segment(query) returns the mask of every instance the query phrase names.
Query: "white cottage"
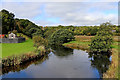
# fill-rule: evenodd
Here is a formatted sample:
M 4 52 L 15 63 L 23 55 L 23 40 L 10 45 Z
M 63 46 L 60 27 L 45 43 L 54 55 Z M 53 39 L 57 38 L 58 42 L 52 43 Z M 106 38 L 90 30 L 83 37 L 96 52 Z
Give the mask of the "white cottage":
M 13 33 L 9 34 L 9 36 L 10 40 L 11 38 L 15 38 L 17 36 Z

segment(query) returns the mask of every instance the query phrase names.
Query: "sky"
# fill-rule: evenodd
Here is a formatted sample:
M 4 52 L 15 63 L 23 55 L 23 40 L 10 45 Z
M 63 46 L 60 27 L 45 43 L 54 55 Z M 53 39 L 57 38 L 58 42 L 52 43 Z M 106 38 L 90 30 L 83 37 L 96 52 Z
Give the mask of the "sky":
M 110 22 L 113 24 L 118 24 L 118 0 L 83 0 L 2 0 L 0 3 L 0 10 L 5 9 L 15 14 L 15 18 L 26 19 L 28 19 L 36 24 L 40 26 L 49 26 L 66 25 L 64 26 L 71 25 L 77 26 L 88 25 L 99 25 L 105 22 L 111 21 Z

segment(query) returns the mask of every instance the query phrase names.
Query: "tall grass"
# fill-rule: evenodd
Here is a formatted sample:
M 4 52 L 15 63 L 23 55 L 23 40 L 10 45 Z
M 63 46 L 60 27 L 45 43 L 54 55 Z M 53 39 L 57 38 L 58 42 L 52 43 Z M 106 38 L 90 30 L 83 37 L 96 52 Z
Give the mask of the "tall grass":
M 75 41 L 70 41 L 72 42 L 64 43 L 63 46 L 68 47 L 73 49 L 77 49 L 88 50 L 89 48 L 88 43 L 89 45 L 89 42 L 85 42 Z
M 90 42 L 92 37 L 95 37 L 93 36 L 75 36 L 75 40 L 77 41 L 86 42 Z
M 30 61 L 40 57 L 48 53 L 47 52 L 49 53 L 49 51 L 44 52 L 44 54 L 42 51 L 42 54 L 36 54 L 32 52 L 30 53 L 23 54 L 19 56 L 13 56 L 7 57 L 3 59 L 2 60 L 2 68 L 7 67 L 14 66 L 18 65 L 23 64 L 28 61 Z
M 37 65 L 37 64 L 41 63 L 47 59 L 48 59 L 48 55 L 44 55 L 40 57 L 38 57 L 35 59 L 28 61 L 24 64 L 12 66 L 2 68 L 1 72 L 2 70 L 2 73 L 0 75 L 11 72 L 19 71 L 25 69 L 30 65 L 33 64 Z
M 93 36 L 75 36 L 75 40 L 77 41 L 86 42 L 90 42 L 91 40 L 91 38 L 95 37 Z M 113 36 L 113 40 L 116 42 L 120 42 L 120 38 L 119 40 L 120 36 Z
M 112 57 L 111 66 L 110 64 L 109 68 L 106 73 L 103 74 L 103 78 L 118 78 L 118 50 L 113 48 L 112 51 Z

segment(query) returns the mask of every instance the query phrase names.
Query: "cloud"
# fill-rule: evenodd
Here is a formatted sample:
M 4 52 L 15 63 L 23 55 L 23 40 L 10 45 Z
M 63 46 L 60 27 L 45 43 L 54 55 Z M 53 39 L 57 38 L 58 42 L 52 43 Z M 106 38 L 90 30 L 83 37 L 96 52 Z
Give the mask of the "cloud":
M 41 13 L 40 7 L 41 7 L 39 3 L 33 3 L 29 2 L 25 3 L 21 2 L 23 3 L 8 2 L 2 4 L 3 9 L 9 10 L 11 12 L 15 13 L 16 17 L 25 18 L 31 18 L 35 16 L 36 15 Z
M 52 3 L 46 4 L 46 6 L 45 10 L 48 15 L 49 13 L 49 16 L 59 17 L 61 18 L 61 22 L 65 22 L 63 23 L 59 23 L 61 24 L 76 25 L 85 25 L 100 24 L 106 21 L 110 21 L 109 20 L 111 21 L 115 23 L 113 24 L 117 24 L 117 13 L 115 14 L 108 13 L 106 14 L 103 12 L 107 10 L 108 11 L 115 10 L 113 11 L 117 10 L 117 5 L 112 6 L 114 5 L 110 3 L 85 3 L 81 2 L 79 3 L 61 3 L 55 4 L 57 3 Z
M 118 2 L 120 0 L 1 0 L 4 2 Z
M 39 25 L 45 26 L 48 25 L 97 25 L 107 21 L 111 21 L 113 24 L 117 24 L 118 22 L 118 4 L 117 2 L 71 2 L 52 2 L 3 2 L 2 7 L 5 9 L 9 10 L 9 11 L 14 13 L 18 18 L 26 18 L 30 20 Z

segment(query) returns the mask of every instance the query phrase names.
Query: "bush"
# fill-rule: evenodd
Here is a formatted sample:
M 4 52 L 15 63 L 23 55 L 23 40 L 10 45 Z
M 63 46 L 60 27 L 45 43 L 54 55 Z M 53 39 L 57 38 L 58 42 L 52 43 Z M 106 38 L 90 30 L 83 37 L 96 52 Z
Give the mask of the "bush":
M 60 29 L 56 31 L 51 35 L 49 43 L 52 45 L 63 45 L 61 44 L 69 42 L 73 40 L 74 40 L 74 36 L 73 33 L 66 29 Z
M 42 37 L 38 35 L 34 36 L 33 37 L 34 46 L 38 48 L 39 46 L 43 46 L 47 47 L 48 45 L 48 41 Z
M 17 35 L 16 33 L 17 37 L 24 37 L 27 41 L 30 37 L 27 36 L 22 33 L 17 33 Z
M 120 36 L 120 33 L 114 33 L 114 36 Z
M 37 52 L 40 52 L 41 54 L 46 52 L 45 47 L 44 46 L 40 46 L 37 48 Z
M 111 48 L 111 45 L 113 41 L 112 36 L 112 30 L 110 29 L 111 25 L 107 23 L 103 23 L 105 24 L 102 24 L 99 30 L 100 30 L 94 38 L 92 38 L 90 46 L 90 52 L 96 53 L 109 52 Z
M 12 33 L 17 34 L 17 30 L 13 30 Z

